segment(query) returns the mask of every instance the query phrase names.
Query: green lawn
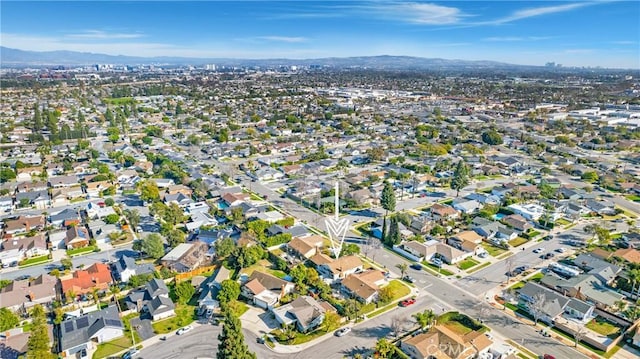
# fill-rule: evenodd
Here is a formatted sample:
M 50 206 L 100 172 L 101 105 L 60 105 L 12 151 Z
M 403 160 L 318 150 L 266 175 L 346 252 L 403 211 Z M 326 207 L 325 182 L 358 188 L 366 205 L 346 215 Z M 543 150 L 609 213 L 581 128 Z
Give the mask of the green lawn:
M 391 301 L 392 302 L 407 295 L 411 293 L 411 289 L 401 281 L 400 280 L 394 279 L 388 285 L 388 286 L 393 292 L 393 297 Z
M 153 323 L 152 324 L 153 329 L 156 334 L 164 334 L 178 329 L 191 323 L 197 319 L 196 311 L 196 307 L 189 305 L 177 304 L 175 310 L 176 316 L 163 320 Z
M 457 262 L 457 267 L 462 270 L 466 270 L 479 264 L 481 263 L 471 258 L 468 258 L 464 260 L 458 263 Z
M 527 239 L 520 237 L 518 237 L 514 239 L 507 242 L 513 247 L 517 247 L 524 244 L 528 241 Z
M 122 351 L 132 347 L 133 345 L 130 324 L 130 319 L 138 316 L 138 313 L 133 313 L 121 318 L 125 328 L 124 331 L 124 336 L 114 340 L 104 343 L 98 345 L 96 351 L 93 355 L 93 359 L 105 358 Z M 134 333 L 136 343 L 140 343 L 141 339 L 137 333 Z
M 560 218 L 556 220 L 555 223 L 556 226 L 565 226 L 570 224 L 572 223 L 563 218 Z
M 585 327 L 599 334 L 606 336 L 610 338 L 616 338 L 620 332 L 621 328 L 606 320 L 600 317 L 596 317 L 589 322 Z
M 450 276 L 454 274 L 450 271 L 446 269 L 442 268 L 439 269 L 439 267 L 429 262 L 425 261 L 423 261 L 422 264 L 423 264 L 429 268 L 437 273 L 439 272 L 440 274 L 446 276 Z
M 282 279 L 286 276 L 285 272 L 273 269 L 271 269 L 272 265 L 268 260 L 264 259 L 249 267 L 242 269 L 241 272 L 249 276 L 255 271 L 266 272 L 275 276 Z
M 467 271 L 467 273 L 469 273 L 470 274 L 480 270 L 492 264 L 491 262 L 486 262 L 478 266 L 477 266 Z
M 47 255 L 41 255 L 43 256 L 39 256 L 26 259 L 19 263 L 21 267 L 33 265 L 42 263 L 50 261 L 49 256 Z
M 544 273 L 540 272 L 528 278 L 529 281 L 533 281 L 538 282 L 544 277 Z
M 88 253 L 93 252 L 93 251 L 98 248 L 95 246 L 89 246 L 85 247 L 72 249 L 69 249 L 66 251 L 67 255 L 72 256 Z
M 500 255 L 505 252 L 506 252 L 506 250 L 492 245 L 488 243 L 484 242 L 482 244 L 483 248 L 487 251 L 488 254 L 494 257 L 496 257 Z
M 636 202 L 640 202 L 640 196 L 638 195 L 628 195 L 626 196 L 625 196 L 628 200 Z
M 532 239 L 537 236 L 541 234 L 539 233 L 541 232 L 533 230 L 527 233 L 531 239 Z
M 517 290 L 525 286 L 525 282 L 521 281 L 519 281 L 510 287 L 509 289 L 516 290 Z
M 465 315 L 458 312 L 448 312 L 438 317 L 437 322 L 440 325 L 444 325 L 444 326 L 462 336 L 463 336 L 475 330 L 480 331 L 485 331 L 488 329 L 478 322 Z
M 308 333 L 303 333 L 295 332 L 295 336 L 292 340 L 282 342 L 282 344 L 289 345 L 296 345 L 305 343 L 320 337 L 328 333 L 324 328 Z M 272 333 L 277 339 L 278 335 L 281 331 L 280 329 L 275 329 Z

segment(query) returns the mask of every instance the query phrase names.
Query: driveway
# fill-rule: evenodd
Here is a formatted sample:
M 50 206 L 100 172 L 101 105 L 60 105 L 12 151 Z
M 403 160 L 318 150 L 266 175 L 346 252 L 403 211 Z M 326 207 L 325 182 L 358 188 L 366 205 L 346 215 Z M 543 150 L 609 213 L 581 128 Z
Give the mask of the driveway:
M 155 336 L 151 323 L 151 319 L 142 319 L 138 317 L 130 320 L 130 323 L 133 328 L 136 328 L 136 330 L 142 340 L 145 340 Z
M 254 307 L 249 307 L 249 310 L 243 314 L 240 318 L 242 322 L 242 327 L 254 333 L 259 336 L 272 331 L 275 329 L 281 328 L 279 324 L 273 315 L 273 314 L 262 309 Z

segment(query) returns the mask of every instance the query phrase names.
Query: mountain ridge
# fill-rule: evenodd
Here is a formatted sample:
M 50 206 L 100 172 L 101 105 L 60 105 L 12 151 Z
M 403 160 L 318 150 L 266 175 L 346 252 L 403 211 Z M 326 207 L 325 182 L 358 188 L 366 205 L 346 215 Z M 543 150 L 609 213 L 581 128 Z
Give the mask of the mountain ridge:
M 397 69 L 404 68 L 416 68 L 445 67 L 460 68 L 464 67 L 483 68 L 516 67 L 532 67 L 528 65 L 520 65 L 484 60 L 464 60 L 387 55 L 344 57 L 331 57 L 308 59 L 273 58 L 265 59 L 215 58 L 172 57 L 170 56 L 144 57 L 121 55 L 111 55 L 98 53 L 61 50 L 53 51 L 30 51 L 0 46 L 0 62 L 5 66 L 26 66 L 31 65 L 41 66 L 64 65 L 89 65 L 101 63 L 124 65 L 157 64 L 174 65 L 189 65 L 213 63 L 219 66 L 262 66 L 311 65 L 345 67 L 363 67 Z

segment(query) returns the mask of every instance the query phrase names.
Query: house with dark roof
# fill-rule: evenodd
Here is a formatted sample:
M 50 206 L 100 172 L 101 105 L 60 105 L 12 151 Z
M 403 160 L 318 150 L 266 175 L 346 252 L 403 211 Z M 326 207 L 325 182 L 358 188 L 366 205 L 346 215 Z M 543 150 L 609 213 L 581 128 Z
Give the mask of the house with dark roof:
M 119 316 L 118 308 L 113 305 L 102 310 L 91 312 L 81 316 L 68 319 L 59 324 L 57 339 L 57 352 L 68 358 L 82 359 L 87 358 L 89 353 L 97 344 L 109 341 L 124 336 L 124 326 Z
M 241 288 L 241 294 L 252 301 L 254 305 L 264 309 L 273 308 L 283 296 L 293 292 L 295 285 L 291 282 L 281 279 L 270 274 L 258 271 L 254 271 L 246 282 Z
M 78 211 L 73 209 L 68 208 L 64 210 L 51 215 L 50 214 L 49 221 L 53 226 L 60 227 L 66 227 L 71 225 L 80 223 L 81 217 Z
M 597 277 L 591 274 L 581 274 L 567 279 L 559 277 L 553 274 L 548 273 L 540 280 L 540 284 L 555 290 L 568 296 L 593 303 L 599 308 L 606 310 L 615 306 L 617 302 L 626 298 L 623 294 L 617 292 L 604 283 Z
M 175 315 L 175 305 L 169 297 L 169 291 L 163 280 L 155 278 L 146 283 L 144 289 L 133 291 L 125 298 L 125 303 L 128 309 L 138 311 L 142 313 L 147 313 L 153 321 L 160 320 Z
M 112 273 L 115 279 L 122 282 L 128 282 L 131 276 L 136 275 L 147 274 L 154 273 L 155 269 L 153 264 L 149 263 L 137 264 L 134 258 L 124 255 L 112 265 Z
M 23 208 L 26 207 L 33 207 L 37 209 L 46 209 L 50 204 L 50 197 L 47 189 L 38 191 L 20 192 L 16 193 L 16 206 Z
M 207 277 L 206 280 L 201 283 L 197 291 L 198 293 L 198 304 L 199 308 L 210 309 L 215 309 L 219 307 L 219 303 L 217 299 L 217 295 L 223 281 L 231 278 L 231 272 L 223 266 L 219 266 L 214 275 Z
M 67 249 L 85 247 L 89 245 L 90 237 L 89 230 L 82 226 L 71 226 L 66 232 L 64 243 Z
M 298 330 L 303 333 L 309 332 L 322 324 L 325 314 L 325 309 L 321 304 L 312 297 L 304 295 L 297 298 L 293 301 L 285 305 L 272 309 L 272 311 L 276 319 L 282 326 L 295 325 Z
M 619 266 L 591 255 L 582 253 L 573 259 L 573 263 L 581 269 L 589 274 L 595 275 L 598 279 L 607 284 L 611 284 L 618 274 L 623 269 Z
M 568 297 L 541 285 L 533 282 L 527 282 L 524 287 L 518 290 L 518 306 L 533 315 L 537 311 L 540 320 L 550 325 L 560 316 L 565 315 L 585 323 L 594 317 L 593 312 L 596 306 L 576 298 Z

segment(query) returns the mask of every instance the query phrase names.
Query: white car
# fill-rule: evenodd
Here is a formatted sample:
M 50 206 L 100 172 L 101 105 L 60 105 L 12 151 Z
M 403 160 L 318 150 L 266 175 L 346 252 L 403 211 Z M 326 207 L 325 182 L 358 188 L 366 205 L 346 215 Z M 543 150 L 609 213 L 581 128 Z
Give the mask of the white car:
M 545 251 L 545 249 L 543 248 L 538 248 L 533 251 L 535 253 L 541 253 Z
M 193 327 L 189 325 L 190 326 L 186 326 L 179 329 L 176 334 L 179 335 L 185 334 L 193 329 Z
M 335 335 L 339 337 L 341 337 L 345 335 L 351 331 L 351 329 L 350 327 L 347 327 L 340 329 L 335 332 Z
M 566 249 L 562 247 L 555 250 L 558 251 L 556 252 L 562 253 L 566 252 Z

